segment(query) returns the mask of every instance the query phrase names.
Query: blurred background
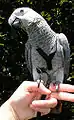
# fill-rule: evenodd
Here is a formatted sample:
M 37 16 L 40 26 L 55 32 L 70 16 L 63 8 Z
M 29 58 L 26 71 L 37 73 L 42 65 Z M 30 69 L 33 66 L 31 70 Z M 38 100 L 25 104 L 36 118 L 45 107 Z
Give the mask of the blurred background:
M 28 79 L 29 80 L 31 80 L 31 77 L 27 69 L 26 65 L 24 51 L 25 53 L 25 42 L 27 41 L 28 37 L 26 33 L 23 34 L 20 30 L 20 32 L 18 35 L 8 24 L 8 19 L 11 14 L 13 11 L 14 10 L 19 7 L 29 7 L 33 9 L 40 14 L 46 19 L 48 23 L 54 31 L 59 33 L 62 32 L 67 36 L 70 45 L 71 53 L 71 57 L 70 68 L 69 77 L 66 83 L 73 84 L 74 86 L 74 80 L 73 82 L 74 74 L 74 70 L 73 72 L 74 66 L 74 62 L 73 64 L 74 58 L 74 54 L 73 49 L 74 51 L 73 38 L 73 4 L 71 0 L 12 0 L 0 0 L 0 105 L 8 99 L 19 85 L 20 85 L 21 82 Z M 74 120 L 74 103 L 68 102 L 63 102 L 63 109 L 61 114 L 57 115 L 51 114 L 51 115 L 49 114 L 40 118 L 43 120 L 47 119 L 54 120 Z

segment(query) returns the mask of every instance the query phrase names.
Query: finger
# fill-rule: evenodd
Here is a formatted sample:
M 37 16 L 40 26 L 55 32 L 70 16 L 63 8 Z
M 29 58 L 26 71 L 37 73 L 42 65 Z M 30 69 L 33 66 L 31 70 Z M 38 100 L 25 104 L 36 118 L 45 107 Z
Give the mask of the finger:
M 50 94 L 52 92 L 48 89 L 41 83 L 40 83 L 39 89 L 38 86 L 37 82 L 35 82 L 25 81 L 23 84 L 25 90 L 29 91 L 30 92 L 40 92 L 42 94 Z
M 59 92 L 57 93 L 53 93 L 52 92 L 51 97 L 57 98 L 55 99 L 67 101 L 74 102 L 74 94 L 63 92 Z
M 50 113 L 51 109 L 50 108 L 46 110 L 48 111 L 42 112 L 41 111 L 41 116 L 46 115 L 49 113 Z
M 47 109 L 48 108 L 54 108 L 57 104 L 57 100 L 54 98 L 52 98 L 48 100 L 34 100 L 31 105 L 30 107 L 35 108 L 37 107 L 38 109 L 38 107 L 43 109 L 43 108 Z
M 68 92 L 74 92 L 74 86 L 73 85 L 65 84 L 59 84 L 59 91 L 61 92 L 65 92 L 63 91 Z M 52 83 L 49 88 L 51 91 L 56 91 L 56 85 L 55 87 Z
M 41 115 L 47 114 L 52 110 L 50 108 L 46 109 L 42 108 L 44 109 L 42 109 L 38 107 L 39 108 L 33 108 L 34 110 L 41 113 Z

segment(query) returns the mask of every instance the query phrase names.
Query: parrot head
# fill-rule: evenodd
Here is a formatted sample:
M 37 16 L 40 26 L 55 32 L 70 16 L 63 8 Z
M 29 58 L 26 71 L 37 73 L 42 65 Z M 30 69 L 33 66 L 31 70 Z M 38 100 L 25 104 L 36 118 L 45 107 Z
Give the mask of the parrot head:
M 21 26 L 23 22 L 23 17 L 24 19 L 24 23 L 28 21 L 26 20 L 25 22 L 25 14 L 29 11 L 28 8 L 25 8 L 21 7 L 23 8 L 18 8 L 15 10 L 13 12 L 9 18 L 8 21 L 9 25 L 15 27 L 15 28 L 20 27 L 21 27 Z M 21 20 L 22 20 L 22 21 L 21 22 Z
M 8 20 L 9 25 L 14 27 L 17 28 L 19 28 L 17 27 L 21 28 L 25 30 L 28 26 L 29 28 L 29 24 L 30 25 L 33 23 L 36 16 L 37 15 L 35 11 L 30 8 L 26 7 L 23 7 L 15 9 L 11 15 Z

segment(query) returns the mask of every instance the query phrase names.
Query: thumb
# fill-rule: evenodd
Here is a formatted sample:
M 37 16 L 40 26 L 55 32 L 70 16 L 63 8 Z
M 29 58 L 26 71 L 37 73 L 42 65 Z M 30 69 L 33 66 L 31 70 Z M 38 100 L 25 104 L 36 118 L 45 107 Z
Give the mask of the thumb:
M 50 90 L 45 87 L 41 82 L 39 87 L 38 88 L 38 83 L 37 82 L 25 81 L 24 81 L 23 85 L 24 83 L 24 88 L 29 92 L 38 92 L 42 94 L 50 94 L 52 92 Z

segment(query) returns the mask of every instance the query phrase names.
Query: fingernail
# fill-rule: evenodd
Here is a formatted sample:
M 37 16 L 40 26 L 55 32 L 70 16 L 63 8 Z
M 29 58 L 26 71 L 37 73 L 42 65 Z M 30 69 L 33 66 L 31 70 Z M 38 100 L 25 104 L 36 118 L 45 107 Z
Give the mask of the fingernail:
M 32 107 L 38 107 L 39 106 L 39 102 L 37 100 L 33 100 L 35 101 L 32 101 Z
M 34 101 L 33 100 L 31 105 L 30 103 L 30 108 L 34 108 L 36 106 L 36 102 Z
M 36 105 L 38 103 L 35 99 L 32 103 L 34 105 Z
M 48 94 L 52 93 L 51 92 L 51 91 L 47 89 Z

